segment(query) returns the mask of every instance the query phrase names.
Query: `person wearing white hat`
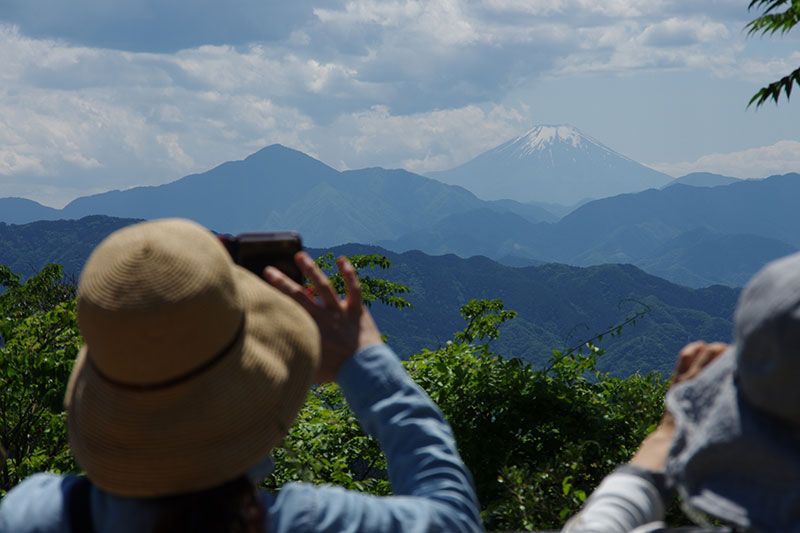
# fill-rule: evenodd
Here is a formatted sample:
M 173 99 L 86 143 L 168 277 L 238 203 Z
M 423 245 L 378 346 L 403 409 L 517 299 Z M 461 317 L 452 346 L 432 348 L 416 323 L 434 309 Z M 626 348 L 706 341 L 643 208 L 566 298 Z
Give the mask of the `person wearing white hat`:
M 800 532 L 800 344 L 800 252 L 768 264 L 744 287 L 735 312 L 735 344 L 697 342 L 687 346 L 680 355 L 674 381 L 666 399 L 667 411 L 658 429 L 645 440 L 631 462 L 608 476 L 588 500 L 583 510 L 567 523 L 563 531 L 574 533 L 629 531 L 662 531 L 665 509 L 674 491 L 680 496 L 684 513 L 705 530 L 776 532 Z
M 323 273 L 304 252 L 297 255 L 298 264 L 315 287 L 316 297 L 274 269 L 266 269 L 266 282 L 233 263 L 221 243 L 207 229 L 186 220 L 170 219 L 140 223 L 115 232 L 95 249 L 82 272 L 78 290 L 78 321 L 85 343 L 75 363 L 65 399 L 70 446 L 86 476 L 37 474 L 20 483 L 0 503 L 0 532 L 269 531 L 477 531 L 482 530 L 470 474 L 457 453 L 451 429 L 430 399 L 408 376 L 385 343 L 363 303 L 355 269 L 344 259 L 338 262 L 348 294 L 340 300 Z M 394 496 L 380 498 L 333 487 L 295 483 L 284 486 L 277 494 L 256 491 L 256 484 L 271 469 L 270 452 L 284 438 L 313 382 L 335 379 L 365 430 L 377 438 L 387 456 L 388 472 Z

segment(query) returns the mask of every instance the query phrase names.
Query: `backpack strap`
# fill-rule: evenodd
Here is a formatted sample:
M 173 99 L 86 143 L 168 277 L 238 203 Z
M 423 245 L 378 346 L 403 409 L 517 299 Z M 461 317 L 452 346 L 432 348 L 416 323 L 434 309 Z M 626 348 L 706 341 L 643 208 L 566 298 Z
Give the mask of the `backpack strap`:
M 76 476 L 65 495 L 65 510 L 71 533 L 94 533 L 94 530 L 91 513 L 91 492 L 92 484 L 86 476 Z

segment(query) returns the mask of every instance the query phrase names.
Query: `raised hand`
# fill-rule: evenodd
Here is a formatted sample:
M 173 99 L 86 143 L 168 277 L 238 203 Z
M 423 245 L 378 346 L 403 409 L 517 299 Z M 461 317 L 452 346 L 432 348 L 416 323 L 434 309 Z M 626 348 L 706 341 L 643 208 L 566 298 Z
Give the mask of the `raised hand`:
M 704 368 L 718 357 L 728 348 L 728 344 L 719 342 L 711 343 L 707 343 L 703 341 L 696 341 L 687 345 L 680 351 L 672 377 L 672 385 L 696 377 L 700 372 Z
M 381 335 L 370 314 L 363 304 L 361 287 L 354 268 L 346 258 L 340 257 L 337 261 L 337 265 L 344 281 L 346 296 L 342 300 L 332 287 L 327 277 L 305 252 L 300 252 L 295 255 L 295 261 L 303 273 L 312 283 L 314 290 L 313 294 L 273 267 L 267 267 L 264 272 L 264 277 L 270 284 L 302 305 L 316 322 L 321 335 L 322 355 L 316 378 L 317 383 L 334 381 L 342 365 L 360 349 L 381 342 Z
M 658 426 L 654 432 L 647 436 L 631 461 L 632 464 L 654 471 L 662 471 L 665 465 L 675 428 L 674 416 L 666 409 L 664 414 Z M 718 357 L 729 347 L 725 343 L 707 343 L 703 341 L 696 341 L 685 346 L 679 353 L 671 381 L 671 386 L 684 381 L 695 378 L 701 371 Z

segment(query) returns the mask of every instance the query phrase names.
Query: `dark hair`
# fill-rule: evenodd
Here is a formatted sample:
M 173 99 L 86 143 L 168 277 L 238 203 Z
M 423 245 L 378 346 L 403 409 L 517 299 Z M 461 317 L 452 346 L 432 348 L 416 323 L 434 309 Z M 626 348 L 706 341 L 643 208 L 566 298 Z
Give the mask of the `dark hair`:
M 254 484 L 244 476 L 222 485 L 202 491 L 181 495 L 168 497 L 161 499 L 153 533 L 265 533 L 265 512 Z

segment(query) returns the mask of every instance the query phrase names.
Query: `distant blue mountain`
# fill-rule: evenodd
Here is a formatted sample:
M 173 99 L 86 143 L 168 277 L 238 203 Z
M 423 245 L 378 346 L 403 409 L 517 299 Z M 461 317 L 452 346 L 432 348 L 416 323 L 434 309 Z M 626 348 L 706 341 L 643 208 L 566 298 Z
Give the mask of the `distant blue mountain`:
M 0 221 L 8 223 L 17 224 L 25 223 L 37 220 L 54 220 L 63 217 L 60 210 L 45 206 L 28 199 L 11 197 L 7 198 L 0 198 Z
M 571 125 L 541 125 L 496 147 L 453 169 L 427 174 L 444 182 L 462 186 L 484 199 L 510 198 L 525 202 L 545 202 L 568 205 L 594 198 L 601 198 L 621 193 L 634 192 L 665 185 L 672 179 L 667 175 L 645 166 L 616 152 Z
M 480 254 L 495 258 L 513 255 L 517 264 L 524 258 L 540 261 L 585 265 L 608 263 L 632 263 L 648 271 L 676 282 L 696 286 L 704 286 L 716 283 L 743 285 L 765 262 L 800 249 L 800 213 L 795 204 L 800 195 L 800 174 L 789 174 L 758 180 L 740 180 L 727 186 L 699 187 L 677 184 L 662 190 L 652 189 L 638 193 L 620 195 L 586 203 L 554 224 L 531 222 L 488 211 L 475 211 L 447 217 L 429 227 L 380 244 L 391 249 L 404 250 L 419 249 L 433 253 L 453 253 L 463 256 Z
M 485 201 L 461 187 L 446 184 L 405 171 L 374 168 L 340 172 L 296 150 L 273 144 L 241 161 L 227 162 L 207 172 L 191 175 L 164 185 L 111 192 L 80 198 L 58 211 L 24 199 L 0 199 L 0 221 L 19 223 L 45 219 L 76 218 L 96 214 L 142 219 L 175 216 L 189 217 L 217 231 L 230 233 L 274 229 L 297 229 L 311 246 L 330 246 L 348 242 L 372 243 L 400 251 L 417 249 L 436 254 L 452 253 L 465 257 L 481 254 L 516 266 L 556 262 L 585 266 L 606 263 L 630 263 L 675 282 L 699 287 L 717 283 L 740 286 L 765 262 L 800 248 L 800 218 L 795 200 L 800 197 L 800 177 L 797 173 L 757 180 L 742 180 L 712 187 L 680 184 L 605 198 L 580 205 L 560 219 L 541 206 L 506 199 Z M 720 176 L 699 176 L 685 180 L 696 184 L 719 182 Z
M 502 298 L 508 308 L 518 311 L 518 316 L 506 326 L 495 347 L 500 353 L 539 363 L 545 362 L 553 349 L 573 346 L 640 312 L 644 312 L 635 325 L 624 329 L 621 335 L 607 337 L 602 344 L 609 352 L 599 362 L 601 368 L 623 375 L 638 371 L 658 370 L 667 373 L 671 368 L 677 351 L 687 339 L 730 340 L 732 328 L 731 320 L 738 290 L 720 286 L 703 289 L 691 289 L 675 285 L 629 265 L 607 265 L 585 268 L 554 264 L 522 268 L 505 266 L 484 257 L 464 259 L 452 255 L 432 256 L 416 251 L 399 254 L 372 246 L 348 245 L 332 249 L 337 254 L 382 253 L 393 263 L 391 269 L 367 273 L 398 281 L 412 287 L 407 297 L 414 307 L 402 311 L 375 304 L 373 311 L 377 321 L 399 354 L 408 356 L 426 347 L 440 346 L 465 325 L 457 310 L 471 298 Z M 0 224 L 0 262 L 25 275 L 30 275 L 49 262 L 64 264 L 67 275 L 75 279 L 93 248 L 110 233 L 136 220 L 93 216 L 77 220 L 42 221 L 23 225 Z M 310 250 L 315 256 L 326 250 Z
M 667 187 L 678 184 L 699 187 L 713 187 L 727 185 L 741 181 L 741 179 L 707 172 L 695 172 L 675 179 L 664 186 Z
M 557 220 L 555 216 L 542 208 L 509 200 L 485 202 L 463 188 L 444 184 L 406 171 L 377 168 L 340 172 L 298 151 L 272 144 L 241 161 L 228 162 L 204 173 L 190 175 L 168 184 L 108 192 L 76 199 L 61 210 L 44 211 L 35 205 L 13 211 L 13 222 L 27 222 L 44 218 L 77 218 L 99 214 L 118 217 L 147 219 L 178 216 L 192 219 L 218 231 L 231 233 L 273 229 L 297 229 L 310 245 L 325 246 L 349 242 L 374 242 L 380 239 L 393 238 L 418 229 L 449 215 L 478 208 L 516 213 L 528 220 Z M 12 221 L 4 209 L 0 209 L 0 221 Z

